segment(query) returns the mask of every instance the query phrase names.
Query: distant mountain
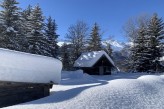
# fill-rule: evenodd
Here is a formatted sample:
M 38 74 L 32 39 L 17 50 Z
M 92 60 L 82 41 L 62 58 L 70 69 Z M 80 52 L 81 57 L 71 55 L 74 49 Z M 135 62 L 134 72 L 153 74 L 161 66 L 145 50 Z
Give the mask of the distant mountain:
M 113 51 L 119 51 L 123 49 L 126 45 L 129 45 L 129 43 L 120 42 L 115 40 L 104 40 L 106 41 L 102 41 L 102 45 L 104 48 L 108 45 L 106 44 L 110 44 L 112 47 Z M 59 45 L 61 47 L 64 43 L 64 41 L 59 41 L 58 43 L 58 47 Z M 65 42 L 67 44 L 71 44 L 69 42 Z
M 126 44 L 126 43 L 115 41 L 117 40 L 104 40 L 106 41 L 102 41 L 102 44 L 104 48 L 108 45 L 106 44 L 110 44 L 112 47 L 113 51 L 119 51 L 123 49 Z
M 68 44 L 70 44 L 70 42 L 60 41 L 56 44 L 60 47 L 65 43 Z
M 129 66 L 127 62 L 129 55 L 130 54 L 129 47 L 133 45 L 134 44 L 127 42 L 127 43 L 116 41 L 118 40 L 104 40 L 103 42 L 102 40 L 102 45 L 104 48 L 108 46 L 106 45 L 110 44 L 112 47 L 113 51 L 112 56 L 111 56 L 114 61 L 116 66 L 122 71 L 126 71 L 124 72 L 128 71 L 129 67 L 128 69 Z M 58 43 L 58 47 L 59 45 L 60 47 L 65 43 L 69 45 L 71 43 L 63 41 L 59 41 Z

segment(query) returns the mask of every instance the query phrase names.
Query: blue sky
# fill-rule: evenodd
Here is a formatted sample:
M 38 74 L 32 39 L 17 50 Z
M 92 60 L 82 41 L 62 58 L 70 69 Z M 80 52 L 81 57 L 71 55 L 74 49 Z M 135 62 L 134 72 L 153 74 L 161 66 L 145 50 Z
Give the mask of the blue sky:
M 68 28 L 71 24 L 75 24 L 77 20 L 82 20 L 89 24 L 90 28 L 96 21 L 98 23 L 103 33 L 103 39 L 109 38 L 107 37 L 110 36 L 114 36 L 114 39 L 121 41 L 126 41 L 123 32 L 122 28 L 129 18 L 130 18 L 144 14 L 151 14 L 155 12 L 157 12 L 159 16 L 164 18 L 164 0 L 17 0 L 20 4 L 21 9 L 22 8 L 26 8 L 30 3 L 33 7 L 34 6 L 38 3 L 39 3 L 42 9 L 45 16 L 51 16 L 55 19 L 58 26 L 58 31 L 57 31 L 60 36 L 59 40 L 60 39 L 64 39 L 66 33 Z

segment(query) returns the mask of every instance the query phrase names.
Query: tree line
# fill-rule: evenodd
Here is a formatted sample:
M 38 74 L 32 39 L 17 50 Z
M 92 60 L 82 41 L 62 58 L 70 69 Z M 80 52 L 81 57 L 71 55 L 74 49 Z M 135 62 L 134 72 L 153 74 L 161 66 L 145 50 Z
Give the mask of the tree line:
M 67 70 L 72 69 L 75 61 L 81 54 L 81 53 L 86 52 L 98 51 L 102 50 L 106 51 L 109 56 L 113 55 L 112 54 L 112 49 L 110 44 L 107 44 L 107 47 L 104 48 L 102 45 L 102 36 L 100 28 L 98 24 L 96 22 L 91 29 L 91 31 L 89 31 L 89 27 L 88 26 L 85 22 L 81 21 L 77 21 L 75 24 L 71 25 L 68 29 L 68 34 L 67 32 L 65 39 L 66 37 L 66 42 L 70 42 L 70 44 L 66 44 L 65 42 L 61 48 L 61 56 L 63 63 L 63 67 Z
M 37 5 L 33 7 L 30 5 L 24 10 L 17 6 L 19 3 L 15 0 L 3 0 L 0 5 L 2 9 L 0 12 L 0 46 L 1 48 L 5 48 L 13 50 L 21 51 L 29 53 L 37 54 L 42 55 L 54 57 L 57 57 L 58 49 L 57 43 L 57 39 L 59 35 L 56 33 L 57 27 L 55 20 L 50 17 L 46 19 L 43 15 L 43 13 L 39 5 Z
M 84 22 L 82 21 L 78 21 L 74 24 L 69 27 L 65 39 L 71 44 L 64 44 L 61 48 L 57 45 L 59 36 L 56 31 L 57 31 L 57 25 L 55 21 L 51 16 L 47 18 L 44 16 L 42 10 L 38 4 L 34 7 L 30 5 L 25 9 L 24 10 L 19 7 L 18 6 L 19 3 L 15 0 L 3 0 L 0 5 L 2 9 L 0 12 L 0 47 L 29 53 L 47 56 L 58 58 L 63 62 L 64 69 L 69 69 L 73 67 L 73 64 L 75 60 L 79 57 L 82 52 L 103 50 L 101 43 L 102 38 L 101 40 L 102 35 L 100 32 L 100 28 L 97 23 L 95 23 L 89 36 L 88 32 L 89 34 L 89 29 L 88 25 Z M 108 46 L 108 50 L 106 49 L 107 53 L 111 54 L 112 49 L 111 48 L 109 44 Z
M 89 26 L 83 21 L 78 21 L 74 24 L 70 25 L 67 32 L 66 37 L 65 35 L 66 42 L 69 42 L 69 44 L 65 43 L 60 47 L 57 45 L 59 36 L 56 31 L 57 31 L 57 25 L 55 21 L 51 16 L 47 18 L 44 16 L 42 10 L 38 4 L 34 7 L 30 5 L 24 10 L 17 6 L 19 3 L 15 0 L 3 0 L 0 5 L 2 9 L 0 12 L 0 47 L 24 52 L 36 54 L 58 58 L 63 62 L 64 69 L 68 70 L 73 68 L 74 61 L 82 54 L 80 53 L 86 52 L 104 50 L 112 57 L 112 51 L 111 46 L 108 42 L 107 47 L 104 48 L 101 43 L 102 39 L 102 35 L 100 27 L 96 22 L 90 30 Z M 161 64 L 159 60 L 164 54 L 164 25 L 162 17 L 161 19 L 156 13 L 149 17 L 142 17 L 138 18 L 135 22 L 132 21 L 127 24 L 124 29 L 126 34 L 132 43 L 129 49 L 130 54 L 127 60 L 123 60 L 126 62 L 119 62 L 125 64 L 128 69 L 134 72 L 158 72 L 163 70 L 164 68 Z
M 154 13 L 153 15 L 149 17 L 147 16 L 143 16 L 138 18 L 137 21 L 131 20 L 126 26 L 125 30 L 126 34 L 129 38 L 132 43 L 132 44 L 130 48 L 130 54 L 128 62 L 129 64 L 129 69 L 134 72 L 159 72 L 164 71 L 164 66 L 161 64 L 160 59 L 163 55 L 164 57 L 164 24 L 163 19 L 158 16 L 157 13 Z

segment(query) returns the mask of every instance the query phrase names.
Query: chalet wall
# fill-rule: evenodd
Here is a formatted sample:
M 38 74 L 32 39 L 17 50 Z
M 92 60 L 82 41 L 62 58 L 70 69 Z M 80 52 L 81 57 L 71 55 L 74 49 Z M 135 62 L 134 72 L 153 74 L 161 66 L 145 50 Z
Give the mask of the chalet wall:
M 113 66 L 107 58 L 103 55 L 93 66 L 94 67 L 102 66 L 106 66 L 113 67 Z
M 104 75 L 110 75 L 111 73 L 111 69 L 113 66 L 112 65 L 107 58 L 103 55 L 92 67 L 90 67 L 86 68 L 88 67 L 78 68 L 81 69 L 86 73 L 90 74 L 91 75 L 99 75 L 100 74 L 99 71 L 99 67 L 103 66 L 104 71 Z

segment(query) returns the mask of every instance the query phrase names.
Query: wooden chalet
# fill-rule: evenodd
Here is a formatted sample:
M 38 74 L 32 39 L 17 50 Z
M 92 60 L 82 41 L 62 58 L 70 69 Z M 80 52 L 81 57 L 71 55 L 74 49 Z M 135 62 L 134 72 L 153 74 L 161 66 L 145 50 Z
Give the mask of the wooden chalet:
M 107 53 L 104 51 L 94 51 L 90 52 L 82 53 L 80 57 L 75 61 L 74 66 L 74 67 L 78 69 L 81 69 L 84 70 L 82 71 L 91 75 L 111 75 L 111 71 L 115 69 L 117 69 L 115 65 L 114 64 L 114 63 Z

